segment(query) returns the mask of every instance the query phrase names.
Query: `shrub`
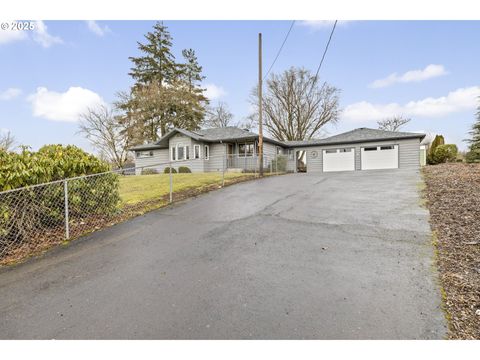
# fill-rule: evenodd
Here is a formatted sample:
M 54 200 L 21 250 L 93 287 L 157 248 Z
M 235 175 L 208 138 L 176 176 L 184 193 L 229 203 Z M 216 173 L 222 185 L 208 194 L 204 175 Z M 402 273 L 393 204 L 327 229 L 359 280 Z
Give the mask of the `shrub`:
M 445 145 L 441 145 L 437 146 L 433 155 L 433 159 L 435 164 L 443 163 L 448 162 L 452 162 L 456 159 L 458 151 L 457 146 L 453 144 L 443 144 Z
M 64 222 L 64 204 L 65 198 L 63 182 L 54 183 L 32 188 L 28 186 L 74 177 L 78 177 L 67 182 L 68 188 L 69 215 L 71 220 L 75 221 L 88 215 L 99 214 L 103 216 L 112 214 L 116 211 L 119 200 L 118 188 L 119 184 L 118 175 L 107 171 L 111 170 L 108 164 L 74 146 L 48 145 L 43 147 L 37 152 L 33 152 L 24 147 L 21 153 L 8 153 L 0 150 L 0 191 L 26 187 L 21 190 L 0 194 L 0 251 L 6 246 L 13 242 L 20 242 L 29 235 L 29 231 L 38 228 L 54 227 Z M 105 173 L 97 176 L 81 177 L 85 175 L 98 174 Z
M 441 135 L 436 135 L 434 139 L 430 145 L 428 150 L 427 157 L 427 163 L 432 165 L 437 163 L 434 156 L 436 148 L 439 146 L 444 144 L 444 137 Z
M 170 173 L 170 167 L 166 167 L 164 170 L 165 175 L 166 174 Z M 176 169 L 172 167 L 171 170 L 172 173 L 177 173 Z
M 469 163 L 480 163 L 480 148 L 478 149 L 473 149 L 466 153 L 465 158 L 466 162 Z
M 191 173 L 191 172 L 190 168 L 189 168 L 185 166 L 180 166 L 178 169 L 178 173 Z
M 272 171 L 275 172 L 275 171 L 282 172 L 286 172 L 287 166 L 287 157 L 282 155 L 277 155 L 277 158 L 272 160 Z
M 142 169 L 142 170 L 141 174 L 144 175 L 151 175 L 158 174 L 158 173 L 157 169 L 151 168 L 145 168 L 147 169 Z

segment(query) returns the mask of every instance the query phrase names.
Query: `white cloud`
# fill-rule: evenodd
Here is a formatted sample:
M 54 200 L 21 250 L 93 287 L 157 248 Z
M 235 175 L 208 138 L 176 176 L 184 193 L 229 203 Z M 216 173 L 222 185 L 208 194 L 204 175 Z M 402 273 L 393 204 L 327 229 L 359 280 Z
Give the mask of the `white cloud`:
M 44 87 L 39 87 L 36 92 L 27 98 L 32 105 L 33 115 L 37 117 L 42 117 L 50 120 L 72 122 L 78 121 L 80 114 L 90 108 L 104 103 L 103 99 L 96 93 L 88 89 L 80 87 L 70 87 L 67 91 L 62 93 L 51 91 Z
M 89 21 L 86 21 L 88 29 L 92 32 L 96 34 L 98 36 L 103 37 L 106 33 L 111 32 L 110 28 L 107 26 L 106 25 L 102 27 L 96 21 L 92 20 L 87 20 Z
M 446 75 L 447 73 L 443 65 L 430 64 L 423 69 L 417 70 L 412 70 L 408 71 L 401 75 L 396 74 L 398 73 L 393 73 L 382 79 L 375 80 L 374 82 L 369 85 L 369 87 L 374 88 L 381 88 L 389 86 L 398 83 L 420 82 L 428 79 Z
M 354 122 L 375 121 L 388 117 L 396 115 L 402 115 L 410 117 L 442 117 L 448 114 L 465 110 L 476 109 L 478 98 L 480 95 L 480 87 L 474 86 L 472 87 L 460 88 L 447 94 L 448 95 L 436 98 L 430 97 L 416 101 L 411 101 L 403 105 L 397 103 L 381 104 L 375 104 L 365 101 L 355 103 L 347 106 L 344 111 L 342 117 L 346 120 Z
M 22 90 L 17 88 L 8 88 L 7 90 L 0 92 L 0 100 L 6 101 L 11 100 L 19 96 L 22 92 Z
M 0 30 L 0 44 L 5 44 L 17 41 L 23 40 L 27 38 L 27 32 L 25 31 L 11 30 L 11 26 L 9 29 L 5 30 Z M 10 24 L 13 22 L 11 21 L 4 21 L 5 23 Z
M 214 84 L 206 84 L 205 87 L 206 88 L 205 95 L 208 99 L 213 100 L 220 98 L 226 95 L 227 94 L 225 90 L 221 87 Z
M 307 27 L 312 30 L 314 31 L 326 29 L 326 28 L 330 29 L 332 28 L 334 23 L 335 23 L 335 20 L 305 20 L 300 22 L 300 25 Z M 337 21 L 337 27 L 340 26 L 345 25 L 350 21 Z
M 49 34 L 48 31 L 47 27 L 43 21 L 35 21 L 35 27 L 33 33 L 33 39 L 42 46 L 46 48 L 47 48 L 55 44 L 59 44 L 63 43 L 63 41 L 60 37 Z

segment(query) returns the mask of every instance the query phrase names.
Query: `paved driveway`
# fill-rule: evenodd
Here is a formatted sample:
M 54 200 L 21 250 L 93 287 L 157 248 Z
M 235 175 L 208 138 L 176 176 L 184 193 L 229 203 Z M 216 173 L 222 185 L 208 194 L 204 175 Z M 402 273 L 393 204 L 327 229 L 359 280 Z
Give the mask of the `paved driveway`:
M 235 185 L 168 208 L 162 209 L 86 237 L 36 260 L 0 272 L 0 338 L 50 338 L 259 339 L 371 339 L 443 338 L 445 332 L 445 322 L 440 306 L 440 293 L 437 289 L 427 211 L 421 207 L 418 192 L 420 178 L 417 173 L 395 170 L 311 175 L 290 175 Z

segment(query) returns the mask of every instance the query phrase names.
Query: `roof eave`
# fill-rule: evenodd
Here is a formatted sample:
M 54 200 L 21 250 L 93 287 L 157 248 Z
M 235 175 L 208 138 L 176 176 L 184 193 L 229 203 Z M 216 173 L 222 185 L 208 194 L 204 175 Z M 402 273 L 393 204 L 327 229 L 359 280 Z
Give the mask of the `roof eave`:
M 413 135 L 409 136 L 405 136 L 392 138 L 390 138 L 363 139 L 353 140 L 342 141 L 328 142 L 322 142 L 307 144 L 291 144 L 293 145 L 286 144 L 287 147 L 291 148 L 302 147 L 325 146 L 335 145 L 348 144 L 367 143 L 385 141 L 393 141 L 409 139 L 419 138 L 420 142 L 427 134 L 419 134 Z

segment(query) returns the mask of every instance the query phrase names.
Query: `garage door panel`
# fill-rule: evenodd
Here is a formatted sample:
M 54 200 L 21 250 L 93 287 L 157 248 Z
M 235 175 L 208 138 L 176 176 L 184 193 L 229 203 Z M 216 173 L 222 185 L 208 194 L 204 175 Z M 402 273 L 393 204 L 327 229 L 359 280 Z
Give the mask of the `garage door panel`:
M 339 148 L 337 149 L 331 149 L 323 150 L 323 172 L 342 171 L 355 171 L 355 152 L 354 148 Z
M 361 148 L 361 170 L 386 169 L 391 169 L 398 168 L 398 145 L 382 145 L 380 146 L 372 146 Z

